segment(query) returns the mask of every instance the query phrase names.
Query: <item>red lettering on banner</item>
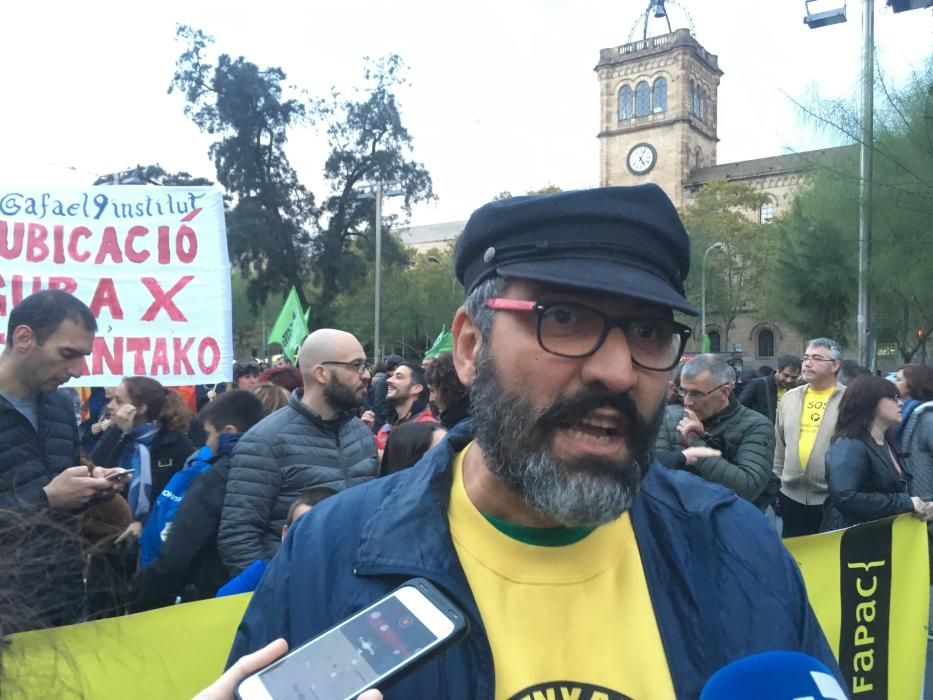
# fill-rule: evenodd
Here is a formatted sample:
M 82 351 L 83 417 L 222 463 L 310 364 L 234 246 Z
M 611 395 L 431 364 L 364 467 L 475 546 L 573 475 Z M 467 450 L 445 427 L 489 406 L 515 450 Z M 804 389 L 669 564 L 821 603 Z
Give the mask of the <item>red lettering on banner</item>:
M 135 226 L 129 229 L 126 241 L 126 257 L 130 262 L 141 263 L 147 260 L 150 256 L 149 250 L 137 251 L 133 245 L 135 238 L 149 234 L 148 228 L 141 226 Z
M 214 372 L 219 364 L 221 355 L 219 346 L 216 340 L 211 337 L 206 337 L 201 340 L 198 347 L 198 364 L 201 371 L 206 374 L 210 374 Z M 206 356 L 208 351 L 214 354 L 210 364 L 207 363 Z
M 95 337 L 93 345 L 92 356 L 93 375 L 105 374 L 103 365 L 106 361 L 107 369 L 107 373 L 118 375 L 123 375 L 123 337 L 115 337 L 113 340 L 113 349 L 112 354 L 109 348 L 106 339 L 101 337 Z
M 28 229 L 27 241 L 26 260 L 30 262 L 40 262 L 48 256 L 49 250 L 46 239 L 48 233 L 46 227 L 39 224 L 29 224 Z
M 134 368 L 133 373 L 136 375 L 142 375 L 146 374 L 146 370 L 143 352 L 150 350 L 150 338 L 146 337 L 140 338 L 126 338 L 126 351 L 135 353 L 134 362 Z
M 101 309 L 107 305 L 111 317 L 115 320 L 121 320 L 125 317 L 115 289 L 113 279 L 109 278 L 102 278 L 99 282 L 89 306 L 95 318 L 99 318 Z
M 77 283 L 73 278 L 65 277 L 50 277 L 49 282 L 48 289 L 59 289 L 71 294 L 73 294 L 77 288 Z
M 88 228 L 80 226 L 73 229 L 69 238 L 68 250 L 68 254 L 75 262 L 84 262 L 90 258 L 91 253 L 87 251 L 79 252 L 78 247 L 79 240 L 82 238 L 91 238 L 93 234 Z
M 176 255 L 180 262 L 186 263 L 190 263 L 196 258 L 198 249 L 197 237 L 193 229 L 186 225 L 180 228 L 176 236 Z
M 167 354 L 167 343 L 165 338 L 155 338 L 150 375 L 155 377 L 161 373 L 165 375 L 169 374 L 169 364 Z
M 188 353 L 195 339 L 190 337 L 182 344 L 182 338 L 175 337 L 173 340 L 173 349 L 174 353 L 173 364 L 173 373 L 177 375 L 181 374 L 194 375 L 194 370 L 188 358 Z M 184 365 L 184 372 L 181 366 Z
M 62 264 L 65 262 L 64 251 L 64 225 L 55 225 L 53 229 L 53 235 L 54 239 L 53 244 L 53 262 L 57 264 Z
M 103 264 L 105 256 L 110 255 L 111 259 L 114 263 L 122 263 L 123 259 L 122 252 L 117 239 L 115 227 L 109 226 L 104 229 L 102 240 L 93 264 Z
M 170 263 L 169 242 L 169 226 L 158 226 L 158 262 L 164 265 Z
M 141 321 L 152 321 L 160 310 L 164 309 L 172 321 L 187 321 L 187 319 L 173 301 L 172 297 L 194 279 L 194 275 L 185 275 L 167 292 L 163 291 L 157 279 L 150 277 L 144 277 L 140 279 L 155 299 L 143 315 Z
M 10 260 L 21 257 L 25 228 L 24 223 L 14 223 L 13 228 L 12 243 L 10 238 L 8 225 L 6 221 L 0 221 L 0 257 Z

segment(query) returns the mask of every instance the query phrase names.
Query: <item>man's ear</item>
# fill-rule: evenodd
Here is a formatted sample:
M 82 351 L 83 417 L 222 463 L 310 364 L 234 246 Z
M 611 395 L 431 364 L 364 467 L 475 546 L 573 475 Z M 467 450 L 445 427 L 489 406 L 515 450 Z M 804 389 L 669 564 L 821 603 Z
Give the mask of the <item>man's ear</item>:
M 11 343 L 13 350 L 21 353 L 27 353 L 39 345 L 35 333 L 31 327 L 22 323 L 14 329 L 12 335 L 12 341 Z
M 310 373 L 311 378 L 316 382 L 323 385 L 327 383 L 327 371 L 324 365 L 319 364 L 312 367 Z
M 464 307 L 460 307 L 456 313 L 452 326 L 453 344 L 453 357 L 454 365 L 461 383 L 468 387 L 472 385 L 475 377 L 476 360 L 483 340 L 479 330 L 466 312 Z

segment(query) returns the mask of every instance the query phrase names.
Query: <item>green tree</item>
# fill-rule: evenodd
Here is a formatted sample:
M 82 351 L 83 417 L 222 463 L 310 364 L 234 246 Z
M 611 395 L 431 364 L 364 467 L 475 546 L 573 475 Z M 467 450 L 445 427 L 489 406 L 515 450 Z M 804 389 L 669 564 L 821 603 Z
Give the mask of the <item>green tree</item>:
M 404 212 L 408 214 L 413 203 L 433 197 L 430 176 L 424 167 L 408 158 L 413 140 L 403 125 L 393 90 L 402 82 L 403 65 L 398 55 L 366 64 L 365 87 L 347 99 L 334 92 L 328 101 L 288 97 L 283 85 L 287 75 L 279 67 L 261 68 L 241 57 L 235 59 L 224 53 L 213 63 L 205 56 L 212 39 L 196 29 L 180 25 L 177 35 L 187 46 L 176 62 L 176 71 L 169 90 L 183 93 L 186 113 L 200 129 L 217 137 L 209 149 L 220 181 L 227 193 L 228 245 L 232 260 L 249 280 L 246 293 L 253 309 L 272 293 L 296 289 L 303 305 L 311 308 L 317 326 L 332 322 L 332 305 L 339 290 L 366 274 L 366 261 L 353 241 L 370 233 L 375 212 L 373 197 L 359 191 L 360 184 L 380 182 L 402 191 Z M 289 132 L 297 127 L 322 123 L 331 149 L 323 169 L 331 191 L 319 207 L 312 192 L 301 183 L 286 154 Z M 388 228 L 394 223 L 394 217 L 384 217 Z
M 177 36 L 188 45 L 179 57 L 169 91 L 179 90 L 186 98 L 185 112 L 201 130 L 218 137 L 209 150 L 220 182 L 227 191 L 227 223 L 228 245 L 231 258 L 249 280 L 247 294 L 253 306 L 266 299 L 270 292 L 295 287 L 304 305 L 308 305 L 303 286 L 308 271 L 311 238 L 317 215 L 313 195 L 302 186 L 285 153 L 289 129 L 305 120 L 307 108 L 296 99 L 285 99 L 282 87 L 286 74 L 279 68 L 262 69 L 241 57 L 235 59 L 223 53 L 213 65 L 204 54 L 213 40 L 201 31 L 183 25 L 178 27 Z
M 876 343 L 893 343 L 904 362 L 913 358 L 933 329 L 933 228 L 933 90 L 933 58 L 900 90 L 891 90 L 881 79 L 875 117 L 873 191 L 871 204 L 870 309 Z M 858 155 L 854 147 L 835 162 L 814 172 L 811 187 L 798 196 L 790 212 L 775 225 L 784 264 L 773 269 L 772 298 L 782 302 L 774 311 L 808 334 L 834 334 L 851 342 L 854 338 L 858 282 Z M 832 101 L 804 111 L 827 128 L 857 142 L 860 135 L 857 105 L 844 101 Z
M 698 308 L 700 304 L 700 274 L 704 252 L 716 242 L 724 243 L 724 251 L 711 252 L 708 260 L 706 280 L 706 297 L 708 317 L 712 312 L 723 319 L 724 345 L 728 346 L 730 332 L 738 315 L 760 308 L 767 265 L 771 259 L 771 239 L 763 225 L 756 222 L 761 205 L 769 200 L 766 195 L 743 183 L 720 180 L 710 182 L 701 189 L 692 203 L 685 208 L 682 214 L 684 224 L 691 236 L 692 256 L 691 269 L 695 271 L 688 281 L 688 295 Z

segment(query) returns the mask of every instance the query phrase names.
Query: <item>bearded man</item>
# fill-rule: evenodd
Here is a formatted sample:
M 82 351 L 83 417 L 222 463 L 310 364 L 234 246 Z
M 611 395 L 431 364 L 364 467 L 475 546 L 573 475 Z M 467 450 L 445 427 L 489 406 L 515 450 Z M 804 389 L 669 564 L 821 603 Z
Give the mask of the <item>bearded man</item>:
M 383 688 L 387 698 L 525 698 L 531 697 L 696 698 L 710 675 L 733 659 L 768 650 L 801 650 L 839 671 L 810 607 L 797 566 L 759 511 L 730 491 L 685 472 L 666 469 L 653 460 L 653 447 L 663 413 L 669 376 L 681 357 L 690 329 L 674 320 L 673 311 L 697 315 L 683 295 L 690 258 L 689 239 L 670 200 L 654 184 L 514 198 L 490 203 L 474 213 L 457 243 L 454 268 L 468 295 L 453 324 L 455 366 L 461 382 L 470 388 L 473 422 L 463 421 L 414 468 L 329 499 L 294 529 L 258 587 L 237 633 L 230 662 L 283 636 L 294 648 L 417 575 L 431 580 L 465 610 L 472 630 L 466 640 Z
M 293 392 L 287 405 L 268 416 L 243 435 L 234 450 L 218 536 L 218 549 L 224 564 L 232 575 L 237 575 L 257 560 L 269 560 L 281 544 L 281 534 L 290 506 L 303 491 L 317 486 L 340 490 L 373 479 L 378 471 L 376 451 L 371 431 L 356 415 L 366 396 L 370 372 L 362 346 L 353 335 L 339 330 L 321 329 L 309 335 L 299 351 L 298 358 L 304 387 Z

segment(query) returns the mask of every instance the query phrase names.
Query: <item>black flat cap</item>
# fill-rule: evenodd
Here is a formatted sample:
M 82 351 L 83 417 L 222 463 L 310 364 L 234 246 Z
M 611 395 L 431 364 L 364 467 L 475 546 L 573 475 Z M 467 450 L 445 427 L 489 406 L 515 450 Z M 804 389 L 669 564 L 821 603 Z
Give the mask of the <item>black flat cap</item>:
M 630 187 L 611 187 L 557 193 L 552 195 L 517 197 L 488 203 L 473 213 L 457 242 L 454 255 L 454 267 L 458 279 L 469 293 L 480 283 L 494 275 L 521 278 L 588 290 L 624 295 L 696 315 L 697 311 L 685 298 L 684 285 L 690 262 L 690 240 L 672 202 L 657 185 L 647 184 Z

